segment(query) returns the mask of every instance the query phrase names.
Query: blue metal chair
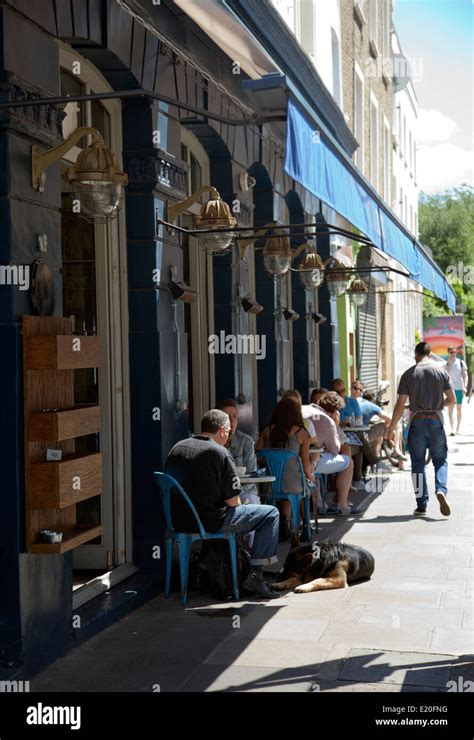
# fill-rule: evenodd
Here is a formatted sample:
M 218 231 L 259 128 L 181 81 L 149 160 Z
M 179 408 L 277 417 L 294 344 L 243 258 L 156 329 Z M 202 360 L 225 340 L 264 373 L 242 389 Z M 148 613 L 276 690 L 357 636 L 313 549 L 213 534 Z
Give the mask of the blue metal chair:
M 257 451 L 257 458 L 263 458 L 269 471 L 270 475 L 274 476 L 276 480 L 272 484 L 272 495 L 267 503 L 273 504 L 279 500 L 289 500 L 292 514 L 292 528 L 298 531 L 299 523 L 299 519 L 300 501 L 304 500 L 305 522 L 306 534 L 309 541 L 311 537 L 310 504 L 310 498 L 305 494 L 306 480 L 300 457 L 295 451 L 282 449 L 264 448 Z M 299 467 L 302 484 L 302 492 L 296 493 L 282 491 L 282 485 L 284 470 L 288 462 L 295 457 Z
M 173 543 L 176 542 L 178 547 L 181 585 L 181 599 L 184 606 L 187 602 L 187 585 L 191 547 L 193 542 L 203 540 L 227 540 L 229 544 L 233 588 L 235 599 L 239 599 L 239 593 L 237 573 L 237 553 L 235 533 L 230 531 L 215 533 L 206 533 L 194 505 L 189 496 L 172 476 L 162 472 L 155 472 L 154 477 L 160 491 L 162 498 L 167 529 L 165 537 L 166 547 L 166 569 L 165 596 L 169 597 L 173 551 Z M 171 514 L 171 498 L 172 492 L 183 497 L 194 515 L 197 525 L 198 533 L 188 533 L 178 532 L 173 526 Z

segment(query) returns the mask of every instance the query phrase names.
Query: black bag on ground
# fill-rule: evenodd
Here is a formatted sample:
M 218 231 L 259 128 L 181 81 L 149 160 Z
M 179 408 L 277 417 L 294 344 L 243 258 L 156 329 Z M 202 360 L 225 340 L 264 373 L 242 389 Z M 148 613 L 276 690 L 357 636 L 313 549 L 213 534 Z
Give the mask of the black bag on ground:
M 210 593 L 216 598 L 223 600 L 234 598 L 229 545 L 225 540 L 202 541 L 199 583 L 199 591 Z M 237 576 L 239 587 L 250 571 L 250 558 L 244 543 L 237 536 Z

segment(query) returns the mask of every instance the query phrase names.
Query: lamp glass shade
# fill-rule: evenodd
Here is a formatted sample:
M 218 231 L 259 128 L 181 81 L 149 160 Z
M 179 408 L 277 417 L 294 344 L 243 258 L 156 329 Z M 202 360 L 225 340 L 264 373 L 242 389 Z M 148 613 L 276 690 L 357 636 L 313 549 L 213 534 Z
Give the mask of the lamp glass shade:
M 232 233 L 225 232 L 225 233 L 212 233 L 205 234 L 199 237 L 199 241 L 208 254 L 215 256 L 219 256 L 227 254 L 231 249 L 234 236 Z
M 349 293 L 351 301 L 352 299 L 353 304 L 357 306 L 361 306 L 365 304 L 367 299 L 367 294 L 365 293 Z
M 106 221 L 114 217 L 121 203 L 122 191 L 122 186 L 114 182 L 83 180 L 84 181 L 77 180 L 73 185 L 71 190 L 73 199 L 79 201 L 80 207 L 80 213 L 84 218 L 96 221 Z
M 283 254 L 269 254 L 264 256 L 264 268 L 267 273 L 275 277 L 281 276 L 287 273 L 291 265 L 291 257 Z

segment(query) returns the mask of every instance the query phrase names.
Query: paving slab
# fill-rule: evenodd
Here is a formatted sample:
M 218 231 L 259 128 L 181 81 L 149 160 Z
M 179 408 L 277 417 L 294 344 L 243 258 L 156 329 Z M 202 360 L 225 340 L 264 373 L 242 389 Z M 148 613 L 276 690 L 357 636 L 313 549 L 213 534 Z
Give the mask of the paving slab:
M 293 640 L 241 639 L 237 635 L 221 643 L 205 660 L 205 664 L 258 666 L 267 667 L 301 667 L 306 666 L 312 670 L 326 658 L 331 645 L 314 642 L 309 643 L 304 641 L 298 642 Z
M 343 680 L 361 681 L 379 684 L 397 684 L 401 686 L 415 686 L 445 688 L 449 679 L 451 668 L 451 655 L 434 655 L 430 653 L 387 651 L 380 655 L 379 651 L 352 649 L 344 660 L 340 675 Z

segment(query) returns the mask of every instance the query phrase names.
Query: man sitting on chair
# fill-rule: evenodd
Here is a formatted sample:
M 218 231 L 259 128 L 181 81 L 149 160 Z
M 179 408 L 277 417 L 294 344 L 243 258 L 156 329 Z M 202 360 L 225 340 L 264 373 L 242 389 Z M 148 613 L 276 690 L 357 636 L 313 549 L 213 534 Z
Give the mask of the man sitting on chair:
M 271 590 L 262 577 L 262 566 L 278 562 L 276 555 L 279 527 L 279 512 L 275 506 L 250 504 L 242 505 L 240 497 L 241 487 L 230 452 L 225 448 L 231 429 L 229 415 L 220 410 L 212 409 L 202 417 L 200 434 L 177 443 L 170 452 L 166 461 L 165 472 L 175 478 L 182 486 L 193 502 L 205 530 L 211 533 L 230 530 L 239 533 L 255 532 L 250 563 L 250 572 L 241 587 L 264 598 L 274 598 L 279 596 Z M 178 531 L 195 532 L 197 528 L 194 516 L 182 497 L 174 497 L 172 512 L 173 523 Z

